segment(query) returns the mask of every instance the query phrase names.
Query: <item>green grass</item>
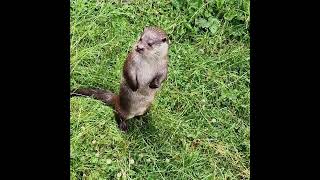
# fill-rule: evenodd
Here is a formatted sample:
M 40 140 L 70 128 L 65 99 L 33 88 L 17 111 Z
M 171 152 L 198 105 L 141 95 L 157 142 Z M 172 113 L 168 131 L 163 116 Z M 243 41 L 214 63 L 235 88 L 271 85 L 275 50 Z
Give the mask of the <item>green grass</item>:
M 117 127 L 112 109 L 101 102 L 90 98 L 77 97 L 71 98 L 71 179 L 229 179 L 249 179 L 250 175 L 250 72 L 249 55 L 250 49 L 248 28 L 250 24 L 249 0 L 241 1 L 203 1 L 137 0 L 127 4 L 120 1 L 97 1 L 71 0 L 71 88 L 88 87 L 98 87 L 118 92 L 123 64 L 129 50 L 145 26 L 154 25 L 163 28 L 169 35 L 171 43 L 169 51 L 170 62 L 168 78 L 153 105 L 150 112 L 141 119 L 132 119 L 129 123 L 129 130 L 127 134 L 121 132 Z

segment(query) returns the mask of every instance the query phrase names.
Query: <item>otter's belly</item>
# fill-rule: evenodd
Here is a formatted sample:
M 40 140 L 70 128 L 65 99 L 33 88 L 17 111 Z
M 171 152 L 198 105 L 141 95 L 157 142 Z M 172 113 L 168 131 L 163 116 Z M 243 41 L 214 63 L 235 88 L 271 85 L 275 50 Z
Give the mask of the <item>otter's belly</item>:
M 149 87 L 147 88 L 140 88 L 136 91 L 132 93 L 132 96 L 131 101 L 132 105 L 128 114 L 129 118 L 131 118 L 135 116 L 139 116 L 144 114 L 145 112 L 150 106 L 154 99 L 156 91 L 155 89 L 150 89 Z

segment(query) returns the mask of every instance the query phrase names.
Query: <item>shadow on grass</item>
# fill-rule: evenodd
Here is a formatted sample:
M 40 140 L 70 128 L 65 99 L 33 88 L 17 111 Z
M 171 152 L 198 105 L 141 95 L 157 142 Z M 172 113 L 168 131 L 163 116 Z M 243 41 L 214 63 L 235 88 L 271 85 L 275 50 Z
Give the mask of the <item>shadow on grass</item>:
M 151 116 L 152 116 L 151 112 L 149 112 L 141 116 L 137 117 L 134 118 L 129 120 L 128 123 L 129 128 L 128 130 L 128 134 L 136 133 L 137 131 L 144 132 L 154 132 L 156 130 L 152 123 L 152 119 Z
M 134 139 L 137 140 L 141 141 L 142 139 L 147 142 L 154 145 L 154 144 L 159 142 L 159 131 L 154 125 L 152 117 L 152 112 L 148 112 L 148 113 L 139 117 L 136 117 L 128 121 L 128 128 L 129 126 L 128 132 L 128 136 L 129 136 Z

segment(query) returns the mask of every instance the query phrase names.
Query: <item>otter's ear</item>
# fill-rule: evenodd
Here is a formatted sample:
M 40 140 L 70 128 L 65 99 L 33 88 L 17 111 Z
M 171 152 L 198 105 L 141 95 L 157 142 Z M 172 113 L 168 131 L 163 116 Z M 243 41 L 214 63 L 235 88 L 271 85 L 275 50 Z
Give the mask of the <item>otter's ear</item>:
M 171 43 L 169 38 L 164 38 L 163 37 L 162 42 L 167 42 L 167 44 L 170 44 Z
M 166 42 L 167 40 L 167 38 L 162 38 L 162 42 Z

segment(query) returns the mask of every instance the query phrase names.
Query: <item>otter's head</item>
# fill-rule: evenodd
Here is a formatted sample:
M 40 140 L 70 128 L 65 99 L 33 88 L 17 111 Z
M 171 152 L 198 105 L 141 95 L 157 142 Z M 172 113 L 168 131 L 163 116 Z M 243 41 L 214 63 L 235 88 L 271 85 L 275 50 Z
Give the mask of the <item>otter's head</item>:
M 168 38 L 165 32 L 159 28 L 153 27 L 146 27 L 140 37 L 138 41 L 135 45 L 134 50 L 140 54 L 144 57 L 150 58 L 154 57 L 154 58 L 167 56 L 168 50 L 169 43 L 168 42 Z

